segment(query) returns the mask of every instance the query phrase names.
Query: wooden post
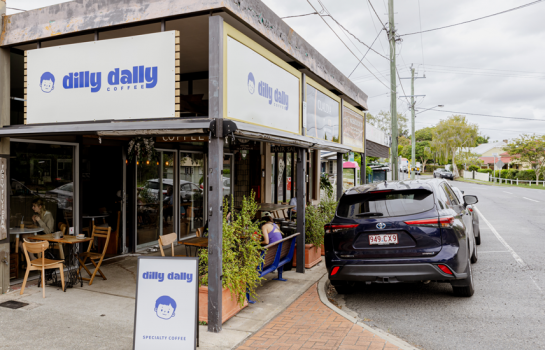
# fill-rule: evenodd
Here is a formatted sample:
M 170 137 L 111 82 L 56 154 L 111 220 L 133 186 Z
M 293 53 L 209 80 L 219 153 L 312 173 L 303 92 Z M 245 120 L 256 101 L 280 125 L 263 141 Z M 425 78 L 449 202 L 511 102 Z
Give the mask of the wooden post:
M 306 160 L 307 150 L 303 148 L 297 148 L 297 174 L 296 178 L 297 184 L 296 188 L 297 196 L 297 230 L 300 234 L 297 238 L 297 243 L 296 272 L 301 273 L 305 273 L 305 217 L 306 195 Z
M 341 153 L 337 153 L 337 199 L 338 201 L 341 197 L 343 193 L 343 154 Z
M 223 30 L 223 18 L 219 16 L 210 16 L 209 22 L 209 117 L 216 120 L 216 135 L 209 139 L 209 161 L 207 173 L 208 179 L 208 195 L 209 241 L 208 252 L 209 256 L 208 271 L 208 331 L 218 333 L 222 330 L 222 223 L 223 219 L 222 210 L 222 193 L 223 185 L 222 181 L 223 163 L 223 140 L 222 133 L 224 106 L 223 95 L 224 84 L 223 77 Z

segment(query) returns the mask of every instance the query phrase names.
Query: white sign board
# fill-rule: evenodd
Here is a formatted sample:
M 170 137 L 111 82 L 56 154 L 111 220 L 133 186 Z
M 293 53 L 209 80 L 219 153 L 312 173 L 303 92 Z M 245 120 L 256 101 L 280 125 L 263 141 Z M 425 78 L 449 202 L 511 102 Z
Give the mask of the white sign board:
M 228 118 L 300 134 L 300 85 L 299 78 L 278 66 L 243 44 L 228 36 L 227 43 L 227 112 Z
M 166 118 L 175 116 L 175 31 L 170 31 L 137 36 L 53 47 L 27 51 L 27 123 L 44 123 L 110 120 Z
M 138 257 L 135 317 L 134 336 L 134 349 L 196 349 L 198 294 L 198 258 L 172 257 L 146 257 Z

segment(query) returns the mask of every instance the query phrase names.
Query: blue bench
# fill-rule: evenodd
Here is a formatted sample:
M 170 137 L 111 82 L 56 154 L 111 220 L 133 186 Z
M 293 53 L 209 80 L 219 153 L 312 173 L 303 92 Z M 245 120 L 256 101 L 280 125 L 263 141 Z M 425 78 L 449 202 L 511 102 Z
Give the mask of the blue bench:
M 263 247 L 261 254 L 263 262 L 258 269 L 260 273 L 260 278 L 278 269 L 278 277 L 272 280 L 286 281 L 288 280 L 282 278 L 283 268 L 284 265 L 291 262 L 293 258 L 294 250 L 296 241 L 296 237 L 301 233 L 296 233 L 283 239 Z M 255 301 L 250 300 L 249 292 L 246 294 L 249 303 L 253 304 Z

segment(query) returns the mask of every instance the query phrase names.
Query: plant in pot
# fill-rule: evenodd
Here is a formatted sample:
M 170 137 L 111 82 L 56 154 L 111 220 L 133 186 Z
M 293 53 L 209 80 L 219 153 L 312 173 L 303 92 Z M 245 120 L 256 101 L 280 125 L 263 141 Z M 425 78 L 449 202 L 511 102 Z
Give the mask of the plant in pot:
M 259 205 L 254 200 L 253 192 L 249 197 L 243 197 L 241 210 L 237 213 L 232 213 L 232 218 L 228 221 L 228 201 L 224 198 L 223 209 L 222 270 L 222 323 L 237 313 L 247 305 L 246 292 L 253 298 L 257 297 L 256 288 L 262 279 L 259 275 L 258 268 L 263 261 L 261 254 L 262 248 L 260 242 L 261 235 L 255 233 L 260 231 L 258 222 L 253 222 Z M 204 249 L 199 252 L 199 321 L 207 321 L 208 299 L 208 251 Z
M 330 223 L 334 218 L 338 202 L 334 199 L 332 194 L 331 194 L 322 199 L 319 205 L 319 209 L 321 210 L 323 221 L 322 226 L 322 230 L 325 225 Z M 324 236 L 325 232 L 323 230 L 322 234 L 321 249 L 321 254 L 323 255 L 325 254 L 324 243 Z
M 321 261 L 321 247 L 324 241 L 324 225 L 330 221 L 326 221 L 325 213 L 326 207 L 321 204 L 317 206 L 308 205 L 305 209 L 305 268 L 310 268 Z M 294 255 L 293 266 L 296 266 L 296 252 Z

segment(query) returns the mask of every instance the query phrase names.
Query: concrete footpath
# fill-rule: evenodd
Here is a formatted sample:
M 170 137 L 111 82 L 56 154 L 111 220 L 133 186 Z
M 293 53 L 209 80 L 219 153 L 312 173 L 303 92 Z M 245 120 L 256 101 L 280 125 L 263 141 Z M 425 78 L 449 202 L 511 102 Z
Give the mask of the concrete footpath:
M 0 304 L 11 299 L 29 304 L 19 309 L 0 308 L 0 349 L 132 349 L 137 258 L 133 256 L 109 261 L 101 268 L 108 279 L 96 278 L 91 287 L 85 281 L 83 287 L 68 288 L 64 293 L 59 287 L 45 286 L 46 298 L 42 299 L 42 289 L 37 287 L 37 280 L 28 283 L 24 294 L 20 296 L 20 286 L 13 286 L 13 291 L 0 296 Z M 259 297 L 256 304 L 250 305 L 225 323 L 221 333 L 209 333 L 206 326 L 200 326 L 200 349 L 208 350 L 249 349 L 296 349 L 303 348 L 328 349 L 413 349 L 411 346 L 385 333 L 358 322 L 357 318 L 343 312 L 329 302 L 325 292 L 327 277 L 323 262 L 302 274 L 297 274 L 294 270 L 283 273 L 288 282 L 274 281 L 277 273 L 269 274 L 257 291 Z

